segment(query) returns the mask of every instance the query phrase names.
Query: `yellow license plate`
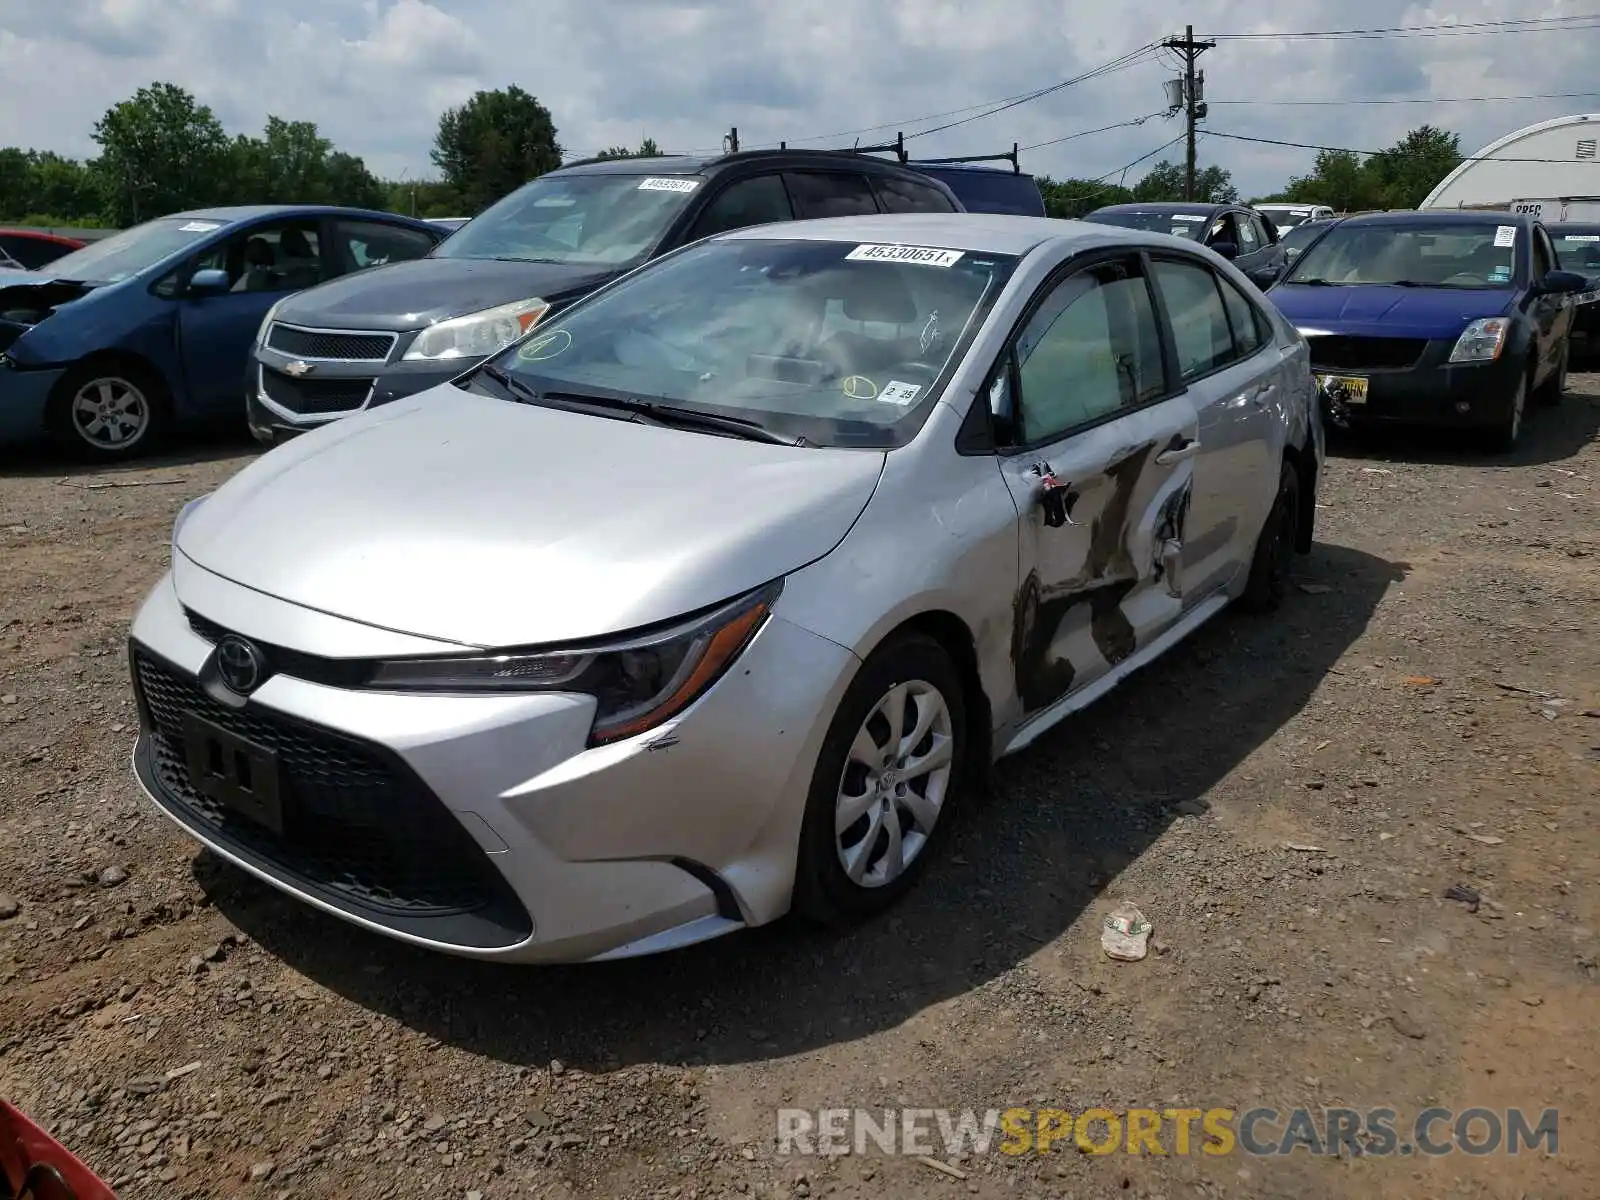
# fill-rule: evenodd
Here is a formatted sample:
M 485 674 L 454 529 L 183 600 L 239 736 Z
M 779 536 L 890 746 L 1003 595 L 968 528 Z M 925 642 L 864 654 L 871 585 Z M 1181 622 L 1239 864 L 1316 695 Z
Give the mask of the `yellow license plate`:
M 1361 405 L 1366 403 L 1368 391 L 1368 380 L 1363 377 L 1353 377 L 1337 375 L 1324 375 L 1319 378 L 1319 383 L 1332 399 L 1341 401 L 1348 405 Z

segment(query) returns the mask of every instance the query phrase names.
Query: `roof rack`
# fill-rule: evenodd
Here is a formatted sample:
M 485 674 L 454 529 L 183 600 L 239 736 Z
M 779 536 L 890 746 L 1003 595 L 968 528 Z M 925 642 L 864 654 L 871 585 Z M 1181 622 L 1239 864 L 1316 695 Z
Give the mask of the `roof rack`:
M 904 146 L 905 138 L 903 133 L 898 133 L 894 142 L 865 146 L 855 146 L 836 148 L 816 148 L 816 152 L 827 153 L 860 154 L 893 153 L 902 165 L 910 159 Z M 787 151 L 789 148 L 785 140 L 779 143 L 779 150 Z
M 915 160 L 920 165 L 950 165 L 971 163 L 1004 161 L 1011 163 L 1014 174 L 1021 174 L 1019 158 L 1019 145 L 1015 142 L 1011 151 L 998 154 L 933 158 Z

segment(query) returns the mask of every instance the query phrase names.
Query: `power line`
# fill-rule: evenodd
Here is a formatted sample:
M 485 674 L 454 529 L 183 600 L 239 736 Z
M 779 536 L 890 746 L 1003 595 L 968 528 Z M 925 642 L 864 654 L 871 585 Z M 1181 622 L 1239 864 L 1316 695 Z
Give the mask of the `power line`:
M 1213 130 L 1203 129 L 1199 131 L 1205 136 L 1243 142 L 1283 147 L 1352 154 L 1366 157 L 1391 154 L 1392 150 L 1376 150 L 1306 143 L 1234 134 Z M 1505 156 L 1495 155 L 1461 156 L 1460 163 L 1479 161 L 1514 163 L 1544 163 L 1551 164 L 1581 162 L 1585 165 L 1600 166 L 1600 160 L 1589 160 Z
M 1077 132 L 1033 144 L 1020 147 L 1019 150 L 1032 150 L 1055 145 L 1096 134 L 1118 129 L 1141 126 L 1153 118 L 1166 116 L 1165 110 L 1145 115 L 1141 117 Z
M 1586 98 L 1600 96 L 1600 91 L 1500 95 L 1465 97 L 1382 98 L 1366 99 L 1253 100 L 1245 99 L 1225 99 L 1208 101 L 1212 105 L 1255 106 L 1312 106 L 1387 105 L 1502 102 L 1572 98 Z
M 1600 22 L 1600 13 L 1558 17 L 1495 21 L 1454 23 L 1445 25 L 1381 27 L 1362 29 L 1286 32 L 1255 32 L 1213 33 L 1206 36 L 1218 40 L 1241 41 L 1325 40 L 1363 40 L 1396 37 L 1449 36 L 1476 36 L 1559 31 L 1563 32 L 1600 27 L 1589 22 Z
M 1125 165 L 1095 178 L 1092 182 L 1100 183 L 1114 176 L 1123 176 L 1134 167 L 1185 140 L 1186 134 L 1181 134 L 1176 137 Z M 1084 194 L 1059 197 L 1061 201 L 1068 203 L 1091 200 L 1113 190 L 1118 184 L 1094 189 Z

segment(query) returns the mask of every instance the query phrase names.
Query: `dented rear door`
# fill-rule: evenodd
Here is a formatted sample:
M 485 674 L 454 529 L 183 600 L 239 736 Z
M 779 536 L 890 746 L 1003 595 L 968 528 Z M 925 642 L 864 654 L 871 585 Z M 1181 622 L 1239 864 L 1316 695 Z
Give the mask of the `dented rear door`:
M 1139 257 L 1129 254 L 1084 264 L 1044 286 L 991 388 L 991 405 L 1005 446 L 1000 467 L 1018 508 L 1021 585 L 1014 599 L 1013 664 L 1021 715 L 1026 718 L 1097 681 L 1169 629 L 1183 612 L 1183 582 L 1179 565 L 1198 448 L 1198 416 L 1191 402 L 1166 376 L 1153 297 Z

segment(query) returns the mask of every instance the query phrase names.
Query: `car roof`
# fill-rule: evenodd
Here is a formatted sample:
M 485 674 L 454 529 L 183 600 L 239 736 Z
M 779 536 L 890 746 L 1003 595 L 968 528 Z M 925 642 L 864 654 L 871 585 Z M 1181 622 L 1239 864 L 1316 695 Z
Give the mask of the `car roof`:
M 1208 213 L 1218 209 L 1244 208 L 1246 206 L 1229 202 L 1180 202 L 1160 201 L 1147 203 L 1131 202 L 1105 206 L 1094 211 L 1100 213 Z
M 794 240 L 856 242 L 871 244 L 914 245 L 1021 256 L 1048 242 L 1064 243 L 1073 251 L 1111 245 L 1173 246 L 1180 240 L 1166 235 L 1085 221 L 983 213 L 903 213 L 824 218 L 739 229 L 718 235 L 718 240 Z
M 7 236 L 34 239 L 63 244 L 74 244 L 83 241 L 69 235 L 52 233 L 47 231 L 30 229 L 15 228 L 0 226 L 0 233 Z
M 915 166 L 877 157 L 865 151 L 785 148 L 752 150 L 710 155 L 692 155 L 688 154 L 580 160 L 568 163 L 548 174 L 613 174 L 630 175 L 653 174 L 681 175 L 704 174 L 716 169 L 746 163 L 773 162 L 797 166 L 830 166 L 836 168 L 847 162 L 851 167 L 886 173 L 924 176 Z
M 1478 210 L 1408 209 L 1358 213 L 1343 218 L 1341 224 L 1372 225 L 1459 225 L 1464 227 L 1490 225 L 1516 225 L 1527 227 L 1533 223 L 1533 218 L 1525 214 L 1517 214 L 1499 210 Z
M 1547 231 L 1554 235 L 1558 235 L 1566 233 L 1578 233 L 1583 234 L 1600 233 L 1600 222 L 1576 222 L 1569 221 L 1546 224 Z
M 278 204 L 270 205 L 221 206 L 164 214 L 169 218 L 187 218 L 232 223 L 271 217 L 301 215 L 309 217 L 327 216 L 372 217 L 425 226 L 425 221 L 395 213 L 347 206 Z

